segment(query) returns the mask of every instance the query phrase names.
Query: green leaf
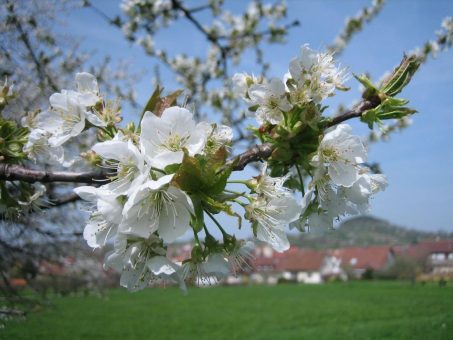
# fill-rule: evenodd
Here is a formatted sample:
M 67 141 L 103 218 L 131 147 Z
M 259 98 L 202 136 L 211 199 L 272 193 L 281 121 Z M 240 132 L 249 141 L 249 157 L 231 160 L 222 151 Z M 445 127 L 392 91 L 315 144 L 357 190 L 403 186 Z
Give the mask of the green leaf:
M 377 123 L 378 121 L 377 115 L 375 110 L 368 110 L 361 115 L 360 120 L 363 122 L 367 123 L 368 127 L 371 129 L 373 129 L 374 123 Z
M 204 225 L 204 212 L 202 203 L 201 199 L 197 196 L 192 196 L 191 198 L 194 206 L 194 210 L 195 214 L 192 218 L 191 224 L 193 228 L 196 232 L 198 232 L 202 230 Z
M 181 165 L 182 164 L 177 163 L 176 164 L 172 164 L 168 165 L 164 168 L 164 170 L 166 174 L 172 174 L 176 172 L 177 172 Z
M 202 193 L 208 195 L 216 195 L 222 193 L 225 188 L 228 179 L 231 173 L 234 164 L 225 165 L 228 153 L 225 147 L 220 147 L 214 154 L 206 155 L 189 156 L 187 152 L 185 154 L 182 163 L 176 173 L 172 180 L 174 184 L 190 194 Z
M 353 74 L 353 75 L 365 88 L 363 95 L 362 95 L 364 99 L 369 99 L 367 100 L 373 99 L 377 96 L 378 96 L 379 91 L 366 75 L 364 74 L 360 76 Z
M 176 100 L 183 92 L 183 90 L 178 90 L 162 98 L 158 98 L 158 100 L 156 104 L 155 103 L 154 111 L 152 111 L 154 114 L 160 117 L 165 109 L 170 107 L 176 105 Z
M 242 224 L 242 217 L 237 213 L 233 211 L 231 205 L 225 202 L 220 202 L 213 198 L 208 196 L 203 196 L 203 202 L 204 208 L 208 211 L 213 214 L 217 214 L 221 212 L 223 212 L 230 216 L 235 217 L 236 217 L 238 221 L 239 229 L 241 228 Z
M 153 112 L 154 112 L 156 106 L 160 98 L 161 93 L 163 92 L 164 88 L 161 88 L 158 84 L 156 88 L 157 89 L 155 89 L 144 108 L 142 113 L 141 118 L 143 118 L 144 113 L 148 111 Z
M 138 132 L 140 129 L 142 120 L 144 115 L 147 111 L 151 112 L 157 116 L 160 117 L 162 113 L 165 109 L 170 107 L 176 105 L 176 100 L 179 95 L 184 91 L 178 90 L 164 97 L 160 97 L 164 89 L 157 85 L 156 89 L 155 89 L 144 108 L 139 121 Z
M 185 153 L 183 160 L 178 170 L 175 174 L 172 180 L 172 183 L 184 191 L 190 194 L 194 194 L 199 192 L 202 186 L 202 171 L 198 161 L 195 157 L 192 157 Z
M 379 105 L 375 108 L 367 111 L 363 113 L 361 117 L 361 121 L 367 123 L 371 130 L 375 122 L 379 124 L 382 120 L 395 119 L 399 119 L 412 114 L 417 111 L 404 106 L 409 101 L 403 99 L 388 97 Z
M 405 56 L 399 66 L 395 68 L 390 78 L 381 86 L 380 91 L 392 97 L 401 92 L 405 86 L 409 83 L 415 73 L 418 69 L 420 65 L 420 60 L 414 55 L 410 56 Z
M 256 111 L 259 107 L 259 105 L 253 105 L 255 106 L 251 106 L 247 109 L 252 112 L 256 112 Z

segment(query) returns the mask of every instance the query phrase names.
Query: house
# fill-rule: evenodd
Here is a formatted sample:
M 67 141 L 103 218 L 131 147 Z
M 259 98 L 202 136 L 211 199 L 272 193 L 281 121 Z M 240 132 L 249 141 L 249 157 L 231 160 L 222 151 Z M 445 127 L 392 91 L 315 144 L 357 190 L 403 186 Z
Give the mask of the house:
M 428 255 L 428 260 L 432 268 L 432 274 L 453 274 L 453 240 L 439 240 L 437 241 L 429 241 L 421 242 L 420 246 L 427 249 Z
M 398 256 L 411 258 L 424 263 L 429 270 L 430 274 L 437 275 L 453 275 L 453 239 L 448 240 L 438 240 L 422 241 L 418 243 L 404 246 L 395 247 L 395 251 Z
M 321 275 L 320 269 L 324 260 L 325 254 L 319 251 L 311 249 L 305 249 L 293 248 L 288 251 L 280 260 L 277 267 L 282 274 L 283 278 L 303 283 L 310 283 L 314 284 L 323 282 Z
M 345 279 L 345 276 L 352 276 L 356 278 L 361 278 L 364 273 L 368 270 L 377 271 L 382 271 L 388 269 L 393 263 L 395 259 L 395 255 L 392 247 L 386 246 L 371 246 L 369 247 L 349 247 L 338 249 L 330 250 L 327 255 L 320 270 L 323 277 L 326 278 L 337 277 L 335 278 Z
M 260 245 L 255 248 L 254 253 L 254 258 L 251 262 L 251 269 L 250 280 L 252 283 L 263 284 L 277 284 L 279 279 L 282 278 L 281 268 L 279 265 L 281 260 L 285 255 L 287 253 L 280 253 L 273 250 L 271 246 L 265 245 Z M 294 247 L 291 247 L 287 252 L 294 252 Z
M 324 258 L 324 253 L 310 249 L 301 249 L 297 247 L 290 247 L 286 252 L 282 253 L 275 252 L 271 247 L 264 245 L 255 248 L 255 258 L 252 262 L 252 273 L 250 278 L 253 283 L 260 283 L 275 284 L 282 279 L 284 280 L 305 283 L 321 283 L 322 279 L 319 270 Z

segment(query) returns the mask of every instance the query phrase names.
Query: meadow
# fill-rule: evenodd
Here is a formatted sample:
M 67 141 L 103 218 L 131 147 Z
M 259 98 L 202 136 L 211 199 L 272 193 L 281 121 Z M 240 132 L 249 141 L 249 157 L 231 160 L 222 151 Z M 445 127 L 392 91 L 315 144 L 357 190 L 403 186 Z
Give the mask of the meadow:
M 442 287 L 433 284 L 424 286 L 398 282 L 349 282 L 313 286 L 288 284 L 271 287 L 267 286 L 192 288 L 185 297 L 177 288 L 155 288 L 136 293 L 128 293 L 123 290 L 111 290 L 102 298 L 93 296 L 81 297 L 56 297 L 52 299 L 52 305 L 30 314 L 25 321 L 10 321 L 0 332 L 0 339 L 383 339 L 453 339 L 453 284 Z

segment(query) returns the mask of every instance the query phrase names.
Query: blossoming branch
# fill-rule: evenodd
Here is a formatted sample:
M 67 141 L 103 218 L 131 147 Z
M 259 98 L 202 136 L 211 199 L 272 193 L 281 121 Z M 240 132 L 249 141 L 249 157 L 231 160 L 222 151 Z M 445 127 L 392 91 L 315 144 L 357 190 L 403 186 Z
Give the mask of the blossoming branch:
M 243 99 L 258 124 L 249 129 L 260 143 L 239 155 L 233 157 L 233 131 L 231 126 L 195 121 L 194 113 L 176 102 L 182 90 L 163 96 L 159 86 L 148 101 L 137 126 L 133 122 L 122 126 L 119 108 L 103 96 L 93 75 L 86 73 L 76 73 L 76 90 L 64 90 L 51 96 L 49 109 L 31 113 L 22 120 L 22 128 L 9 121 L 1 120 L 2 162 L 0 167 L 2 215 L 11 218 L 52 204 L 43 200 L 45 189 L 39 182 L 65 181 L 88 184 L 74 188 L 89 216 L 83 235 L 88 245 L 93 248 L 101 248 L 113 243 L 113 250 L 105 257 L 105 267 L 121 271 L 120 284 L 132 291 L 138 290 L 157 280 L 177 283 L 184 289 L 187 282 L 195 283 L 210 282 L 245 269 L 252 255 L 254 242 L 236 239 L 233 229 L 221 225 L 216 215 L 225 214 L 236 218 L 239 228 L 244 218 L 249 222 L 255 239 L 269 244 L 277 251 L 283 252 L 289 248 L 287 228 L 294 228 L 302 232 L 319 232 L 333 228 L 334 222 L 346 216 L 368 211 L 370 197 L 387 187 L 386 176 L 372 172 L 367 166 L 367 147 L 362 139 L 353 135 L 351 127 L 343 122 L 357 117 L 371 128 L 382 125 L 382 121 L 407 117 L 415 112 L 406 106 L 408 101 L 395 97 L 411 79 L 420 62 L 417 56 L 407 56 L 388 78 L 378 87 L 365 76 L 354 76 L 366 87 L 361 102 L 338 117 L 325 117 L 325 99 L 348 89 L 345 84 L 350 77 L 346 69 L 338 66 L 331 52 L 317 52 L 304 44 L 299 56 L 290 61 L 288 73 L 281 78 L 266 79 L 242 73 L 233 76 L 234 93 Z M 85 173 L 41 171 L 25 167 L 31 162 L 70 168 L 77 160 L 67 156 L 66 142 L 94 132 L 95 142 L 82 154 L 82 159 L 98 171 Z M 166 248 L 188 232 L 193 233 L 194 245 L 190 257 L 179 263 L 169 261 Z M 237 180 L 231 180 L 231 172 L 244 169 L 250 162 L 263 160 L 259 176 Z M 1 93 L 5 102 L 12 96 L 9 85 L 5 84 Z M 218 232 L 214 233 L 206 223 L 209 218 Z M 232 184 L 243 186 L 240 191 L 232 190 Z M 223 235 L 219 240 L 214 234 Z

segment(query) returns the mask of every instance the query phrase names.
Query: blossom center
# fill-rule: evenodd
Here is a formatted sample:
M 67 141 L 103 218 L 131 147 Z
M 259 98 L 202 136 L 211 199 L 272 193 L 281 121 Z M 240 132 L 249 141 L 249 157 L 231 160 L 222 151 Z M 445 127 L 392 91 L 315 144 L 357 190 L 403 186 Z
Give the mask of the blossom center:
M 186 144 L 189 138 L 189 136 L 180 136 L 180 135 L 176 133 L 171 133 L 173 134 L 170 134 L 165 142 L 162 146 L 170 151 L 176 152 L 182 150 L 182 149 Z

